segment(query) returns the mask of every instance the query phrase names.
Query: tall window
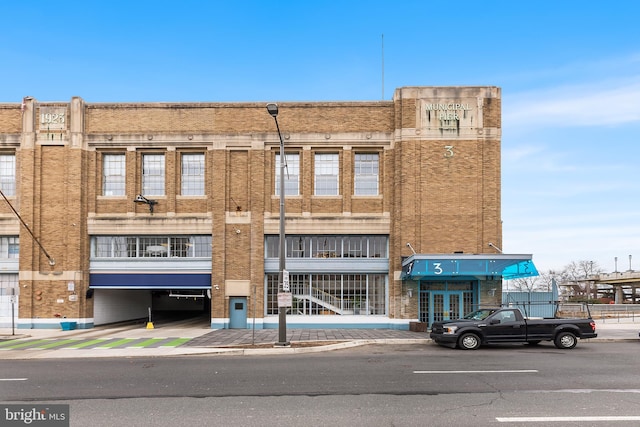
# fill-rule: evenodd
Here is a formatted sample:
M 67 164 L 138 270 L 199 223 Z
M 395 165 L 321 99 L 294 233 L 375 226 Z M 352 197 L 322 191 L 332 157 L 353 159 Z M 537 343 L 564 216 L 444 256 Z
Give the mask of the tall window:
M 16 164 L 15 155 L 11 154 L 4 154 L 0 156 L 0 188 L 6 196 L 16 196 Z
M 146 196 L 160 196 L 165 194 L 165 157 L 161 154 L 147 154 L 142 157 L 143 164 L 142 179 L 142 193 Z
M 15 236 L 2 236 L 0 239 L 0 259 L 12 259 L 19 258 L 19 237 Z
M 125 175 L 126 170 L 125 167 L 125 154 L 103 154 L 103 196 L 125 196 L 125 182 L 126 184 Z
M 205 194 L 205 167 L 204 154 L 200 153 L 186 154 L 186 153 L 182 155 L 181 190 L 181 194 L 191 196 L 201 196 Z
M 183 258 L 211 258 L 211 235 L 193 235 L 191 236 L 95 236 L 91 238 L 92 250 L 92 257 L 101 258 L 153 258 L 160 257 Z
M 5 296 L 18 295 L 19 280 L 18 282 L 19 275 L 14 273 L 7 274 L 3 272 L 0 276 L 0 297 Z M 12 315 L 11 311 L 6 312 L 0 311 L 0 317 L 7 317 Z
M 299 153 L 285 153 L 285 169 L 284 173 L 285 189 L 285 196 L 295 196 L 299 195 L 299 174 L 300 168 Z M 280 155 L 276 153 L 275 160 L 275 193 L 278 197 L 280 194 Z
M 369 153 L 367 154 L 355 154 L 354 183 L 354 194 L 364 196 L 379 195 L 379 155 L 376 153 Z
M 290 274 L 290 289 L 294 296 L 293 305 L 289 310 L 288 314 L 295 315 L 323 315 L 330 314 L 367 316 L 372 315 L 386 315 L 386 285 L 387 275 L 383 274 L 364 273 L 344 274 L 325 274 Z M 278 273 L 267 273 L 266 278 L 266 300 L 265 315 L 273 315 L 278 313 L 278 303 L 277 299 L 279 287 Z
M 388 236 L 384 235 L 301 235 L 291 234 L 285 236 L 285 249 L 287 258 L 388 258 Z M 277 258 L 279 253 L 279 235 L 265 235 L 265 258 Z
M 315 155 L 315 195 L 324 196 L 333 196 L 339 194 L 339 159 L 337 154 L 319 153 Z

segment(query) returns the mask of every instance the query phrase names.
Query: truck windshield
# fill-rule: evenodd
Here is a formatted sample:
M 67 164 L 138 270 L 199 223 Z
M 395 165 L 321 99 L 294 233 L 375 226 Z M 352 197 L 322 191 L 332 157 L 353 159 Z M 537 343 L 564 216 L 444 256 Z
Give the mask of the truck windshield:
M 470 313 L 464 316 L 464 319 L 477 320 L 483 320 L 485 319 L 496 311 L 495 309 L 482 309 Z

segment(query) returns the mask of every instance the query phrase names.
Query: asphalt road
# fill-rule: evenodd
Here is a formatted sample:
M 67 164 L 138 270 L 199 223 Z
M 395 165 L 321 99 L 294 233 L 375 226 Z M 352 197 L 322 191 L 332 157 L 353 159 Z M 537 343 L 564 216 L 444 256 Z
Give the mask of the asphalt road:
M 71 408 L 71 425 L 109 426 L 114 425 L 190 425 L 260 426 L 279 425 L 400 425 L 404 426 L 445 425 L 471 426 L 498 425 L 523 425 L 636 426 L 640 424 L 640 362 L 637 357 L 638 342 L 620 343 L 583 343 L 573 350 L 559 350 L 550 345 L 493 347 L 472 351 L 454 350 L 433 345 L 367 346 L 324 353 L 269 356 L 226 356 L 107 359 L 0 360 L 0 398 L 3 402 L 68 403 Z

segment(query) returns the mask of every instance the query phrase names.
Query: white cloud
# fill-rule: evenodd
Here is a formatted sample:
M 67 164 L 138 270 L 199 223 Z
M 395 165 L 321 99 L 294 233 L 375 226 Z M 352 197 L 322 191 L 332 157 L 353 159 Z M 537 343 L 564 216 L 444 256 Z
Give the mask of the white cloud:
M 620 259 L 629 255 L 640 256 L 640 223 L 636 222 L 640 211 L 640 207 L 633 206 L 619 207 L 615 209 L 602 210 L 599 204 L 595 202 L 593 210 L 579 210 L 575 212 L 560 212 L 547 216 L 534 212 L 513 216 L 508 214 L 503 216 L 504 221 L 503 232 L 503 250 L 507 253 L 530 253 L 534 255 L 534 261 L 539 270 L 558 269 L 572 261 L 589 260 L 597 261 L 601 267 L 613 271 L 613 262 L 616 255 Z
M 634 74 L 637 57 L 621 58 L 617 63 L 610 61 L 588 64 L 580 64 L 574 71 L 575 78 L 583 77 L 582 68 L 597 68 L 603 77 L 585 83 L 565 85 L 557 85 L 539 90 L 510 94 L 504 92 L 503 127 L 510 128 L 548 126 L 562 127 L 585 126 L 610 126 L 633 122 L 640 122 L 640 78 L 636 75 L 614 78 L 609 77 L 620 75 L 620 70 Z

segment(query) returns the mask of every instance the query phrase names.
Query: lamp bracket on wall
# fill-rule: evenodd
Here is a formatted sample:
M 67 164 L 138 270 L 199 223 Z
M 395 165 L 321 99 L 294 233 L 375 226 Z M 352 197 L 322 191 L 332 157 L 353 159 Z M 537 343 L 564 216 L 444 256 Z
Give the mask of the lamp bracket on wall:
M 157 200 L 155 200 L 149 199 L 140 194 L 138 194 L 134 200 L 135 203 L 144 204 L 148 204 L 149 206 L 150 213 L 154 213 L 154 205 L 158 204 Z
M 499 253 L 503 253 L 501 249 L 491 242 L 490 243 L 489 241 L 488 246 L 494 249 Z

